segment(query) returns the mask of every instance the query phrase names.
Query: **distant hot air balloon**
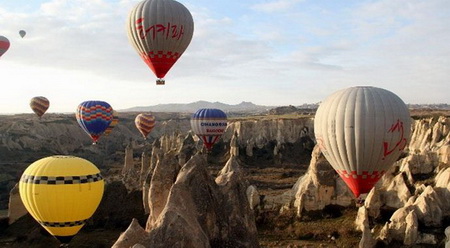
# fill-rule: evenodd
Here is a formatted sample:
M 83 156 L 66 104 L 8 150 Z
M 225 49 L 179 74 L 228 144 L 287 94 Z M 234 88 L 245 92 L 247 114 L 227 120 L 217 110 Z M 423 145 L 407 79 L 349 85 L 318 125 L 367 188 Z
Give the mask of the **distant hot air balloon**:
M 49 107 L 49 101 L 46 97 L 40 96 L 36 96 L 38 97 L 33 97 L 30 102 L 30 106 L 34 113 L 40 117 L 46 112 Z
M 210 151 L 212 147 L 220 138 L 224 132 L 227 126 L 227 116 L 222 110 L 218 109 L 213 109 L 203 108 L 205 109 L 200 109 L 192 115 L 191 120 L 191 127 L 193 131 L 203 142 L 207 150 Z
M 192 38 L 193 34 L 194 25 L 192 16 L 187 8 L 179 2 L 172 0 L 146 0 L 137 4 L 130 12 L 127 25 L 128 36 L 130 41 L 138 53 L 158 78 L 156 83 L 161 85 L 165 84 L 164 78 L 166 74 L 182 55 L 188 46 Z
M 32 217 L 63 244 L 67 245 L 83 226 L 96 210 L 102 198 L 104 190 L 104 181 L 98 168 L 90 162 L 81 158 L 70 156 L 51 156 L 36 161 L 29 166 L 24 172 L 19 183 L 19 190 L 20 196 L 24 205 Z
M 0 36 L 0 57 L 8 50 L 10 46 L 10 42 L 9 41 L 6 37 L 2 36 Z
M 22 30 L 20 30 L 19 33 L 22 38 L 26 35 L 26 31 Z
M 113 118 L 110 124 L 107 128 L 104 133 L 105 136 L 108 136 L 111 132 L 113 128 L 117 125 L 119 120 L 118 116 L 118 112 L 114 110 L 113 111 Z
M 113 117 L 113 111 L 111 106 L 107 103 L 103 101 L 85 101 L 80 104 L 77 109 L 76 113 L 76 117 L 77 121 L 81 127 L 92 139 L 95 145 L 100 137 L 105 131 L 112 121 Z
M 334 93 L 321 103 L 316 113 L 314 123 L 315 135 L 317 143 L 325 157 L 345 182 L 356 197 L 369 192 L 376 183 L 399 157 L 410 139 L 411 127 L 411 121 L 409 111 L 406 105 L 398 96 L 391 92 L 380 88 L 372 87 L 351 87 Z
M 145 139 L 146 139 L 148 135 L 153 129 L 155 125 L 155 117 L 151 114 L 146 114 L 140 113 L 142 114 L 137 115 L 135 119 L 135 124 L 137 128 Z

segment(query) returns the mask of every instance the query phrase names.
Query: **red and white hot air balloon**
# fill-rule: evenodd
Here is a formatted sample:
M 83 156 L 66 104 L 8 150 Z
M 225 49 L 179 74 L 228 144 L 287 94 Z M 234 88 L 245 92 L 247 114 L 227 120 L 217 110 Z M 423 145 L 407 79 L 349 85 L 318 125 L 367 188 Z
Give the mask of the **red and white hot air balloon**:
M 222 110 L 218 109 L 206 108 L 197 110 L 192 116 L 190 121 L 192 130 L 203 142 L 208 152 L 212 150 L 213 145 L 217 142 L 225 131 L 227 124 L 227 116 Z
M 356 197 L 369 192 L 376 183 L 399 157 L 410 140 L 411 128 L 411 120 L 408 108 L 398 96 L 387 90 L 374 87 L 351 87 L 334 93 L 321 103 L 316 113 L 314 123 L 314 130 L 317 143 L 325 157 L 353 192 Z
M 0 35 L 0 57 L 9 49 L 10 45 L 10 44 L 9 40 L 5 37 Z
M 130 12 L 127 25 L 128 36 L 130 41 L 138 53 L 158 78 L 156 83 L 162 85 L 166 84 L 163 78 L 175 63 L 182 55 L 189 45 L 193 35 L 194 25 L 192 16 L 188 9 L 180 3 L 174 0 L 146 0 L 137 4 Z

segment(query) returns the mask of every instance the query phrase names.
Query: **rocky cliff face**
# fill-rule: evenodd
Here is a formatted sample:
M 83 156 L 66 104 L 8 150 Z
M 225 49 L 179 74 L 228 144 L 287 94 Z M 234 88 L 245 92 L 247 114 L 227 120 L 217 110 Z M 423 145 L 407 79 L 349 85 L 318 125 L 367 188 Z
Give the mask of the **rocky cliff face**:
M 332 216 L 347 208 L 355 208 L 355 200 L 346 186 L 314 145 L 313 118 L 283 119 L 231 120 L 220 142 L 215 145 L 212 152 L 206 155 L 201 153 L 202 143 L 190 133 L 188 119 L 161 121 L 150 144 L 142 142 L 130 119 L 117 127 L 119 139 L 108 145 L 116 144 L 122 149 L 114 150 L 117 161 L 95 158 L 104 164 L 114 163 L 121 165 L 118 173 L 110 181 L 121 181 L 123 195 L 132 194 L 140 196 L 140 207 L 148 216 L 145 226 L 134 221 L 116 243 L 114 247 L 163 247 L 165 241 L 176 246 L 181 244 L 186 247 L 258 247 L 255 218 L 267 211 L 276 212 L 282 215 L 288 212 L 295 213 L 290 221 L 307 220 L 310 216 L 315 215 L 327 212 Z M 369 194 L 359 211 L 355 226 L 362 234 L 361 247 L 372 247 L 377 244 L 438 244 L 444 240 L 444 229 L 449 225 L 450 173 L 450 119 L 446 117 L 419 118 L 413 122 L 412 140 L 405 153 Z M 303 166 L 308 169 L 298 180 L 293 187 L 279 195 L 268 195 L 247 181 L 249 171 L 253 168 L 277 167 L 282 168 Z M 32 142 L 28 142 L 28 135 L 40 136 L 47 124 L 43 124 L 42 130 L 36 134 L 24 132 L 16 137 L 6 132 L 1 136 L 6 140 L 2 147 L 10 152 L 31 150 Z M 74 138 L 66 152 L 88 151 L 92 154 L 108 153 L 107 145 L 92 148 L 86 134 L 68 128 L 80 137 Z M 34 124 L 8 124 L 10 128 L 5 130 L 29 130 Z M 62 122 L 63 117 L 55 117 L 58 122 Z M 113 134 L 102 141 L 114 138 Z M 52 152 L 62 151 L 52 147 Z M 75 145 L 83 139 L 82 145 Z M 171 240 L 167 237 L 178 237 Z

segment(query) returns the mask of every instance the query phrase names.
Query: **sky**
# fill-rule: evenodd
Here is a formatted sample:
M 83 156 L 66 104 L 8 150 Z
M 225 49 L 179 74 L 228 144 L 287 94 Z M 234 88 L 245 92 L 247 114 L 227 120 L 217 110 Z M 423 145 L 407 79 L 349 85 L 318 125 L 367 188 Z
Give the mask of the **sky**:
M 130 11 L 140 1 L 130 0 L 0 0 L 0 35 L 7 37 L 11 43 L 9 50 L 0 58 L 0 114 L 31 113 L 29 102 L 33 96 L 46 96 L 50 101 L 49 113 L 74 112 L 81 101 L 100 100 L 110 103 L 113 108 L 119 110 L 137 106 L 146 106 L 169 103 L 189 103 L 201 100 L 234 104 L 245 101 L 260 105 L 278 106 L 320 102 L 337 90 L 349 87 L 365 85 L 379 87 L 394 92 L 406 103 L 419 104 L 450 103 L 450 0 L 342 0 L 177 0 L 189 9 L 194 19 L 194 34 L 190 45 L 166 76 L 166 86 L 155 85 L 155 75 L 140 58 L 128 39 L 125 26 Z M 28 32 L 24 38 L 19 37 L 19 29 Z

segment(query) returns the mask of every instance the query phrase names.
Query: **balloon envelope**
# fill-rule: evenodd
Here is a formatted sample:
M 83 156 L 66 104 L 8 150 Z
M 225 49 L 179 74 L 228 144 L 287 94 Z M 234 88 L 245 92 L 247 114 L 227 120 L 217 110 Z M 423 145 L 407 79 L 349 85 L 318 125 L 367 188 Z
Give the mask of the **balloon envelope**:
M 325 157 L 357 197 L 361 194 L 369 192 L 375 184 L 399 157 L 410 139 L 411 129 L 411 121 L 408 108 L 400 98 L 392 92 L 377 87 L 352 87 L 334 93 L 321 103 L 316 113 L 314 123 L 314 130 L 317 143 Z
M 135 124 L 137 128 L 145 139 L 146 139 L 148 135 L 153 129 L 155 125 L 155 117 L 151 114 L 146 114 L 140 113 L 142 114 L 137 115 L 135 119 Z
M 30 101 L 30 106 L 34 113 L 40 117 L 46 112 L 49 107 L 49 101 L 46 97 L 40 96 L 36 96 L 38 97 L 33 97 Z
M 20 30 L 19 33 L 22 38 L 26 35 L 26 31 L 22 30 Z
M 208 151 L 212 150 L 212 146 L 220 139 L 226 128 L 227 124 L 227 116 L 222 110 L 218 109 L 214 109 L 204 108 L 205 109 L 200 109 L 192 115 L 191 120 L 191 127 L 193 131 L 203 142 Z
M 91 137 L 94 143 L 98 142 L 97 141 L 108 127 L 113 119 L 113 111 L 111 106 L 107 103 L 103 101 L 85 101 L 80 104 L 77 109 L 76 113 L 76 117 L 77 121 L 82 129 Z
M 24 205 L 33 218 L 38 222 L 51 234 L 57 238 L 63 243 L 68 243 L 79 231 L 93 214 L 97 208 L 102 198 L 104 189 L 104 182 L 99 170 L 95 165 L 84 159 L 71 156 L 51 156 L 36 161 L 29 166 L 24 172 L 19 183 L 19 190 L 20 196 Z
M 187 48 L 192 38 L 194 26 L 192 15 L 186 7 L 177 1 L 171 0 L 146 0 L 137 4 L 131 11 L 128 18 L 127 27 L 128 37 L 131 43 L 138 53 L 158 78 L 157 84 L 164 84 L 164 77 L 174 64 L 182 55 Z
M 2 36 L 0 36 L 0 57 L 8 50 L 10 46 L 10 42 L 9 41 L 6 37 Z
M 107 136 L 108 135 L 111 133 L 113 128 L 117 125 L 119 121 L 118 112 L 114 110 L 113 111 L 113 118 L 110 124 L 105 131 L 104 134 L 105 135 Z

